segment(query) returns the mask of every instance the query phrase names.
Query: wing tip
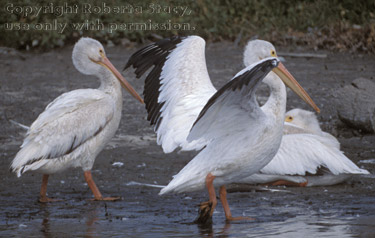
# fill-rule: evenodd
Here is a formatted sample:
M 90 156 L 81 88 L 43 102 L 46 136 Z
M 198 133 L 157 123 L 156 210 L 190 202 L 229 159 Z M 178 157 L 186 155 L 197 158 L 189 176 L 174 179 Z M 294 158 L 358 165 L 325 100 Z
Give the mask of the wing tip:
M 164 195 L 169 192 L 169 189 L 166 188 L 169 186 L 162 188 L 158 194 L 160 196 Z
M 163 67 L 168 58 L 168 55 L 175 50 L 177 46 L 185 37 L 183 37 L 176 35 L 161 40 L 148 45 L 140 49 L 131 55 L 127 63 L 124 68 L 124 70 L 132 66 L 135 70 L 136 77 L 139 78 L 144 74 L 150 69 L 153 68 L 146 77 L 145 82 L 144 93 L 145 97 L 144 102 L 145 100 L 146 107 L 148 114 L 147 120 L 151 121 L 151 125 L 155 125 L 156 131 L 160 125 L 161 119 L 161 115 L 160 110 L 164 103 L 165 102 L 159 102 L 159 97 L 161 84 L 160 79 Z
M 16 173 L 16 174 L 18 178 L 21 177 L 22 173 L 23 174 L 25 166 L 23 166 L 20 168 L 15 168 L 11 166 L 9 169 L 9 172 L 12 173 Z
M 368 175 L 371 174 L 368 170 L 364 169 L 361 169 L 360 167 L 360 174 Z

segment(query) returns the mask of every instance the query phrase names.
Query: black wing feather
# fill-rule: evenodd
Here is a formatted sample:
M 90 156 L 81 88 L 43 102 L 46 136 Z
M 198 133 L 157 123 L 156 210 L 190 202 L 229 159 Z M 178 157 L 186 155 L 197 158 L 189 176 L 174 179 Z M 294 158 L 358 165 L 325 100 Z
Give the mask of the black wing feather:
M 143 95 L 146 108 L 148 115 L 147 120 L 149 120 L 151 125 L 155 125 L 155 130 L 157 130 L 159 126 L 162 119 L 160 110 L 165 102 L 158 102 L 160 91 L 161 84 L 160 79 L 162 69 L 167 59 L 167 56 L 170 54 L 185 37 L 173 36 L 175 37 L 167 38 L 147 46 L 139 50 L 132 55 L 129 59 L 124 69 L 124 70 L 132 66 L 136 69 L 135 72 L 137 78 L 139 78 L 152 67 L 154 68 L 150 72 L 146 77 Z

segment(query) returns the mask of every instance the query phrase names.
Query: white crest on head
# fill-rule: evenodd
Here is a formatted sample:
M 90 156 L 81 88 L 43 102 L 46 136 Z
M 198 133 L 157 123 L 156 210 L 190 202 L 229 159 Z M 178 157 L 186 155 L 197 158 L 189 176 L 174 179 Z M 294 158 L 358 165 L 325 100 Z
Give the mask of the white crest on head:
M 243 60 L 245 66 L 248 66 L 263 59 L 270 57 L 277 57 L 275 48 L 270 42 L 262 40 L 252 40 L 247 43 L 247 44 L 245 48 Z
M 100 51 L 105 55 L 104 48 L 100 42 L 91 38 L 86 37 L 82 37 L 75 45 L 73 50 L 72 57 L 73 63 L 77 70 L 83 74 L 90 75 L 95 75 L 101 70 L 102 66 L 98 64 L 93 62 L 92 60 L 99 61 L 102 57 Z

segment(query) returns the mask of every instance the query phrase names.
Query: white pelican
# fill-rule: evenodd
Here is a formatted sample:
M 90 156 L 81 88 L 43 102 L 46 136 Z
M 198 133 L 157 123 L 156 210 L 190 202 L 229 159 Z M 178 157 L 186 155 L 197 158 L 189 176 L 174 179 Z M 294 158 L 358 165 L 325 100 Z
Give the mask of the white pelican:
M 174 37 L 149 45 L 133 54 L 125 68 L 133 65 L 138 78 L 151 67 L 155 66 L 146 77 L 144 93 L 146 106 L 149 115 L 148 119 L 154 124 L 158 137 L 158 142 L 162 144 L 164 150 L 169 151 L 180 145 L 184 148 L 201 147 L 202 143 L 206 146 L 179 172 L 167 186 L 161 190 L 160 195 L 172 192 L 188 192 L 207 188 L 209 195 L 209 201 L 201 204 L 201 213 L 196 222 L 204 222 L 211 219 L 215 207 L 217 203 L 215 191 L 215 187 L 220 187 L 220 199 L 224 208 L 226 219 L 231 220 L 238 219 L 232 217 L 226 198 L 226 190 L 225 185 L 244 177 L 257 172 L 269 162 L 276 153 L 281 141 L 285 113 L 286 99 L 286 91 L 283 81 L 308 103 L 317 110 L 319 110 L 309 96 L 279 61 L 275 56 L 275 52 L 264 48 L 260 50 L 258 62 L 247 67 L 238 73 L 235 77 L 216 92 L 209 78 L 205 61 L 205 41 L 196 35 L 184 38 Z M 270 88 L 270 96 L 266 104 L 260 108 L 255 98 L 255 90 L 264 77 L 264 81 Z M 268 74 L 271 70 L 276 73 Z
M 11 163 L 11 170 L 16 173 L 19 178 L 22 173 L 30 170 L 43 173 L 43 177 L 39 202 L 54 201 L 46 196 L 46 192 L 49 175 L 73 167 L 82 167 L 86 181 L 93 193 L 95 200 L 114 200 L 119 199 L 112 197 L 104 198 L 93 181 L 91 171 L 96 157 L 114 135 L 119 125 L 122 107 L 122 97 L 121 84 L 137 99 L 143 103 L 142 99 L 111 63 L 106 56 L 103 47 L 98 41 L 88 38 L 81 38 L 74 46 L 72 57 L 73 63 L 77 70 L 84 74 L 98 77 L 101 83 L 99 89 L 80 89 L 65 93 L 51 102 L 32 124 L 29 129 L 20 150 Z
M 242 179 L 236 182 L 242 183 L 259 184 L 301 186 L 324 186 L 337 184 L 349 179 L 352 175 L 359 174 L 370 174 L 367 170 L 361 169 L 356 165 L 340 151 L 340 145 L 337 139 L 332 135 L 321 130 L 316 115 L 312 112 L 301 109 L 294 109 L 287 112 L 285 118 L 284 133 L 280 147 L 275 157 L 263 168 L 258 173 Z

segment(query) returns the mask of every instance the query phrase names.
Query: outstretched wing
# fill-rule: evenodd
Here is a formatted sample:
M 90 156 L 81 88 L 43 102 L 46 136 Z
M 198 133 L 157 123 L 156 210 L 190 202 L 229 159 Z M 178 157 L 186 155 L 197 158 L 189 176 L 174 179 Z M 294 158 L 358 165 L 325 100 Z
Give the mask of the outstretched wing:
M 264 119 L 264 114 L 256 101 L 255 92 L 258 86 L 262 80 L 278 63 L 277 59 L 273 58 L 268 58 L 247 67 L 241 71 L 230 81 L 214 94 L 209 100 L 200 113 L 188 137 L 188 140 L 196 140 L 202 138 L 208 141 L 223 136 L 229 132 L 235 132 L 235 130 L 243 130 L 243 126 L 249 125 L 249 121 L 256 123 Z M 232 119 L 236 117 L 236 121 Z
M 189 142 L 186 139 L 192 126 L 198 115 L 208 100 L 216 91 L 211 82 L 207 70 L 205 56 L 205 41 L 201 38 L 197 36 L 181 37 L 176 36 L 152 44 L 138 51 L 131 56 L 125 68 L 132 66 L 136 69 L 135 72 L 138 78 L 145 74 L 148 69 L 153 68 L 146 76 L 144 90 L 144 99 L 148 115 L 147 119 L 151 122 L 157 134 L 157 143 L 162 146 L 165 153 L 169 153 L 179 147 L 183 150 L 188 150 L 201 149 L 206 143 L 200 140 Z
M 280 147 L 276 155 L 261 171 L 261 173 L 269 174 L 288 175 L 306 175 L 306 173 L 314 174 L 321 168 L 325 168 L 329 170 L 329 172 L 335 175 L 344 173 L 351 174 L 368 174 L 368 171 L 359 168 L 349 159 L 331 142 L 329 138 L 312 134 L 289 134 L 283 136 Z
M 28 132 L 19 152 L 18 152 L 11 165 L 13 171 L 17 172 L 18 176 L 25 171 L 25 167 L 43 160 L 57 158 L 69 154 L 81 145 L 101 132 L 114 115 L 115 106 L 112 100 L 105 94 L 98 90 L 92 89 L 76 90 L 63 94 L 50 103 L 29 128 Z

